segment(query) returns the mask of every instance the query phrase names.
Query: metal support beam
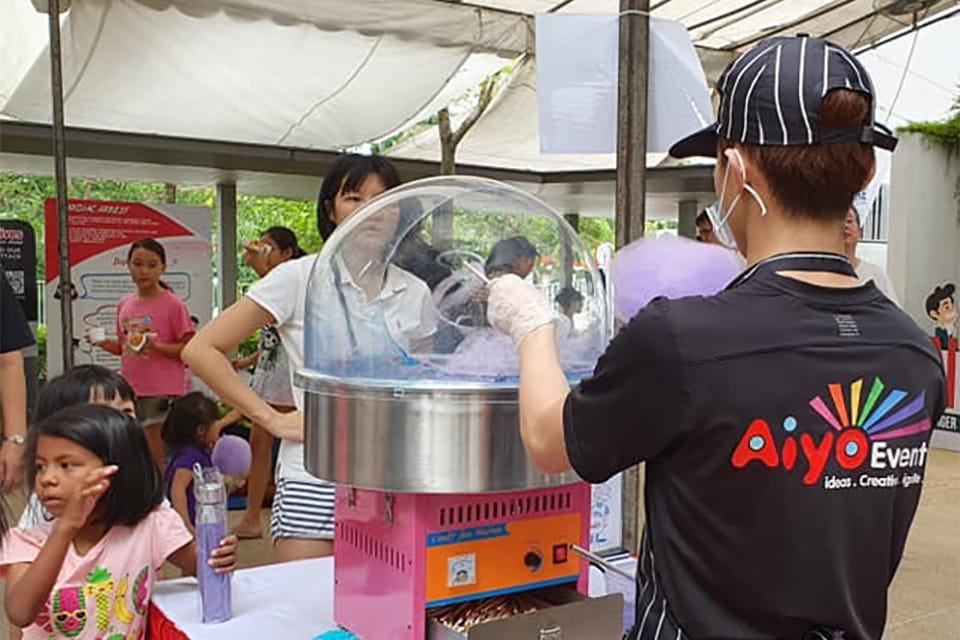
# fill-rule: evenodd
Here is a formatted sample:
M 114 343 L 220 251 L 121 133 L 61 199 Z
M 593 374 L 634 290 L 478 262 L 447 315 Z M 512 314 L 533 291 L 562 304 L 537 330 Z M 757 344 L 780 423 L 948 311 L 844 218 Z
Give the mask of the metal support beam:
M 575 256 L 571 246 L 565 243 L 561 248 L 562 272 L 564 287 L 572 286 L 573 268 L 574 260 Z M 563 216 L 567 223 L 579 234 L 580 219 L 580 215 L 576 213 L 568 213 Z
M 696 201 L 680 201 L 678 208 L 678 236 L 695 239 L 697 231 L 696 226 L 696 219 L 699 213 L 699 203 Z
M 618 118 L 616 208 L 616 243 L 619 248 L 643 236 L 645 224 L 646 135 L 649 43 L 649 0 L 620 0 L 619 70 L 618 77 Z M 642 474 L 638 466 L 624 471 L 622 500 L 623 512 L 623 543 L 627 550 L 637 550 L 642 529 L 640 522 L 642 498 Z
M 216 188 L 217 194 L 218 237 L 219 243 L 217 254 L 217 263 L 219 284 L 217 301 L 220 311 L 224 310 L 235 302 L 237 298 L 237 257 L 238 253 L 237 236 L 237 217 L 236 184 L 218 183 Z
M 61 309 L 62 353 L 63 372 L 69 372 L 73 367 L 74 362 L 73 339 L 73 318 L 72 314 L 73 290 L 69 253 L 69 239 L 67 201 L 67 186 L 65 136 L 61 58 L 60 25 L 60 0 L 49 0 L 47 9 L 50 50 L 51 72 L 53 153 L 56 185 L 56 201 L 60 283 L 59 288 Z

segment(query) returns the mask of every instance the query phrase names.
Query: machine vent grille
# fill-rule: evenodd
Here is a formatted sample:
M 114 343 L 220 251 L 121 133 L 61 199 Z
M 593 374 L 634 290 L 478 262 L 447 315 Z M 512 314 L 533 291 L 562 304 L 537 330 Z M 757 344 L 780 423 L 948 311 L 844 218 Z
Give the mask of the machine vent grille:
M 440 506 L 439 511 L 439 526 L 454 526 L 492 520 L 496 520 L 541 514 L 547 515 L 571 509 L 573 501 L 572 493 L 568 490 L 555 491 L 557 492 L 532 495 L 518 495 L 517 497 L 492 499 L 480 502 L 462 504 L 453 506 Z
M 363 531 L 346 523 L 337 522 L 338 533 L 337 544 L 345 543 L 353 547 L 363 554 L 380 562 L 402 573 L 406 572 L 408 565 L 407 554 Z

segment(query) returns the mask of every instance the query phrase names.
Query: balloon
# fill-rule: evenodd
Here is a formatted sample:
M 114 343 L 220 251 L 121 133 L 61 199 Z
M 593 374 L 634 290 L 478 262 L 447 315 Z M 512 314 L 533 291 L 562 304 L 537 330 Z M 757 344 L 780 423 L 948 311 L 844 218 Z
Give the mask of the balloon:
M 248 474 L 251 465 L 252 455 L 249 443 L 241 437 L 233 435 L 222 435 L 214 446 L 211 457 L 214 465 L 225 475 L 233 475 L 244 476 Z
M 738 255 L 722 246 L 704 243 L 680 237 L 665 235 L 636 241 L 616 252 L 611 269 L 614 292 L 614 302 L 616 317 L 625 323 L 656 297 L 678 298 L 697 295 L 704 296 L 713 295 L 724 289 L 742 270 L 742 264 Z

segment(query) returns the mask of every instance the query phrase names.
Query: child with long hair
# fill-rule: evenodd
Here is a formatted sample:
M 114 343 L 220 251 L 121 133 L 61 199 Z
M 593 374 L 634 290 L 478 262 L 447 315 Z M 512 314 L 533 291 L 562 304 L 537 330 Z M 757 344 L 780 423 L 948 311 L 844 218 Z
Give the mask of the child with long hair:
M 127 265 L 137 290 L 121 298 L 117 307 L 116 339 L 100 341 L 96 345 L 108 352 L 121 357 L 121 372 L 137 393 L 137 413 L 143 424 L 153 457 L 159 468 L 163 468 L 164 450 L 160 431 L 171 401 L 188 390 L 187 369 L 180 359 L 180 352 L 196 331 L 185 304 L 161 279 L 167 264 L 166 253 L 162 245 L 151 237 L 133 242 L 128 253 Z
M 190 530 L 194 532 L 196 505 L 193 490 L 193 468 L 195 463 L 205 467 L 213 466 L 211 451 L 222 429 L 232 423 L 240 415 L 233 411 L 221 418 L 218 404 L 201 392 L 191 392 L 174 401 L 162 428 L 163 441 L 172 453 L 165 471 L 165 490 L 171 504 Z
M 274 409 L 281 412 L 290 412 L 295 410 L 288 357 L 280 336 L 275 326 L 268 324 L 260 329 L 257 351 L 250 356 L 233 361 L 234 369 L 246 370 L 255 365 L 251 388 Z M 272 476 L 271 456 L 274 442 L 273 436 L 257 424 L 253 424 L 250 436 L 252 462 L 247 487 L 247 499 L 243 516 L 235 531 L 240 539 L 256 539 L 262 537 L 261 511 L 265 495 Z M 283 263 L 303 257 L 305 253 L 300 247 L 295 232 L 286 227 L 275 226 L 264 231 L 258 241 L 245 246 L 244 262 L 262 278 Z
M 56 519 L 51 523 L 28 529 L 14 529 L 5 536 L 0 553 L 0 573 L 6 582 L 5 612 L 11 623 L 24 629 L 24 640 L 45 640 L 57 634 L 77 640 L 105 637 L 141 638 L 157 569 L 169 560 L 186 574 L 195 574 L 198 548 L 176 511 L 163 505 L 162 479 L 152 459 L 142 428 L 130 417 L 110 407 L 86 404 L 65 409 L 32 426 L 27 442 L 28 478 L 45 507 Z M 207 560 L 220 574 L 236 569 L 236 537 L 228 536 Z
M 44 420 L 58 411 L 71 406 L 89 403 L 110 406 L 136 419 L 135 403 L 136 397 L 133 390 L 124 378 L 116 372 L 98 365 L 78 365 L 72 369 L 48 381 L 42 388 L 38 396 L 34 417 L 37 422 Z M 18 528 L 27 528 L 49 522 L 54 518 L 45 511 L 36 493 L 31 493 L 27 506 L 17 524 Z

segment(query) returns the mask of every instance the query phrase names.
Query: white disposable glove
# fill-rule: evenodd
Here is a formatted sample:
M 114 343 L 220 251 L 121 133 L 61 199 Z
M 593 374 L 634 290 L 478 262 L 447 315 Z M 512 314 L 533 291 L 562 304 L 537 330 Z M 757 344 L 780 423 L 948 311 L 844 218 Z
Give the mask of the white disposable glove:
M 493 279 L 489 286 L 487 317 L 492 326 L 511 337 L 518 347 L 523 338 L 532 331 L 556 320 L 556 316 L 550 304 L 540 292 L 528 282 L 514 274 L 506 274 Z

